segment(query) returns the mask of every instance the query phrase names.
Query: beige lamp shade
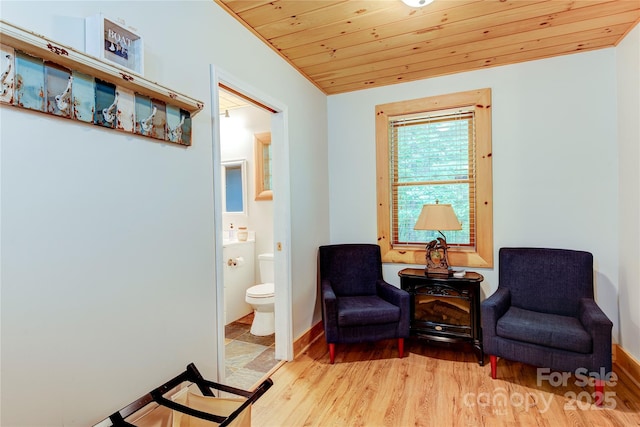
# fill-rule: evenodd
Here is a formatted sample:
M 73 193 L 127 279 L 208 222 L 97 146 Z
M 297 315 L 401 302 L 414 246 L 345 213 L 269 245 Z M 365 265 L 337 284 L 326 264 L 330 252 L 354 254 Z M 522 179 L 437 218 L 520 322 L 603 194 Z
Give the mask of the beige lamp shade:
M 427 204 L 423 205 L 422 209 L 414 228 L 416 230 L 462 230 L 461 224 L 458 220 L 452 207 L 450 204 L 437 204 Z

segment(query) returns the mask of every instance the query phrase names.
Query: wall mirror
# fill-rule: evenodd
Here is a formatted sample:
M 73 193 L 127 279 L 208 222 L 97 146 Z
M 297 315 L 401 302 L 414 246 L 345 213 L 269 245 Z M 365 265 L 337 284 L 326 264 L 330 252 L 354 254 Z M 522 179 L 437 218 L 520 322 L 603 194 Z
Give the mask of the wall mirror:
M 258 133 L 254 135 L 255 143 L 255 178 L 256 182 L 255 189 L 255 200 L 272 200 L 273 196 L 272 189 L 272 173 L 271 150 L 271 132 L 266 132 L 264 133 Z
M 234 160 L 222 162 L 222 185 L 223 193 L 222 198 L 223 212 L 227 214 L 247 214 L 246 179 L 246 160 Z

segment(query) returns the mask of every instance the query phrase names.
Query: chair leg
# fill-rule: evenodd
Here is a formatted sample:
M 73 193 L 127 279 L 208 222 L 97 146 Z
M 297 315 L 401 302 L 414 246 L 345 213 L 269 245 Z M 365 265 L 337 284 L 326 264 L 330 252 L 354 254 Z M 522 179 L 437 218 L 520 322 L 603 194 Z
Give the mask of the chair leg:
M 330 361 L 331 364 L 334 364 L 335 354 L 335 343 L 329 343 L 329 347 Z
M 497 356 L 493 355 L 490 355 L 490 361 L 491 371 L 491 375 L 492 379 L 496 379 L 497 371 Z
M 601 379 L 595 379 L 595 400 L 596 406 L 600 407 L 603 405 L 604 399 L 604 389 L 605 381 Z
M 398 338 L 398 344 L 399 354 L 399 358 L 403 358 L 404 354 L 404 338 Z

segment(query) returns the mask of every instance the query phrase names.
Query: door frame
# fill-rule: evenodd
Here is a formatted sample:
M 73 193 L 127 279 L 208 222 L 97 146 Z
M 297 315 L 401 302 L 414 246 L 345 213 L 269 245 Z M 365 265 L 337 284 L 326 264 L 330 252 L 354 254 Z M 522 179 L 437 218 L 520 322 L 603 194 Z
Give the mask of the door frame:
M 220 179 L 214 179 L 221 176 L 220 126 L 219 107 L 219 84 L 221 83 L 275 110 L 271 117 L 271 142 L 273 157 L 272 173 L 274 225 L 274 246 L 275 300 L 274 304 L 275 318 L 275 359 L 293 361 L 293 347 L 291 265 L 291 250 L 290 183 L 288 125 L 288 110 L 286 105 L 264 93 L 239 80 L 213 64 L 210 66 L 211 90 L 212 156 L 213 167 L 214 241 L 215 262 L 214 273 L 216 286 L 217 358 L 218 380 L 223 381 L 225 377 L 225 339 L 223 263 L 222 210 L 221 186 Z

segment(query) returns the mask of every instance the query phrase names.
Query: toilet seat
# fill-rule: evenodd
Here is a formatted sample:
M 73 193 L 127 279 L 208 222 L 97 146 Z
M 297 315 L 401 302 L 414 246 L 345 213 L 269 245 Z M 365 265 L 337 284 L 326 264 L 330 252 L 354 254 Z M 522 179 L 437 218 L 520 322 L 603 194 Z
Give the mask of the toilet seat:
M 253 298 L 270 298 L 274 296 L 274 283 L 264 283 L 260 284 L 250 287 L 246 292 L 246 296 Z

